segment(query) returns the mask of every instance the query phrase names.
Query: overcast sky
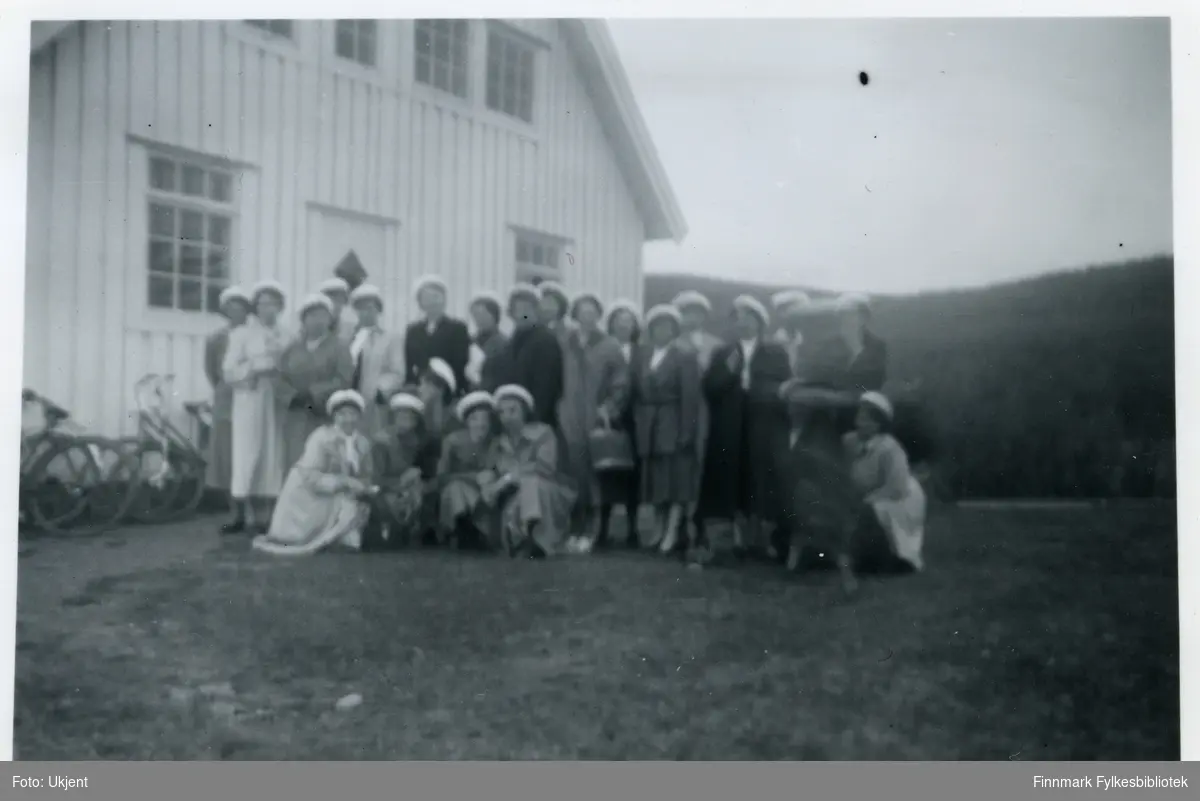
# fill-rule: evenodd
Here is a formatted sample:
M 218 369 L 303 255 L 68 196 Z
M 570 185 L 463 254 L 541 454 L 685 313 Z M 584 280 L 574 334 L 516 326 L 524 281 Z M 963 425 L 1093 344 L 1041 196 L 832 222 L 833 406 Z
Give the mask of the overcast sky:
M 996 282 L 1037 273 L 1171 250 L 1171 145 L 1169 23 L 1165 20 L 613 20 L 610 24 L 638 100 L 691 228 L 683 246 L 660 242 L 646 246 L 647 270 L 745 276 L 750 280 L 880 292 L 903 292 Z M 867 71 L 870 84 L 861 87 L 858 72 Z

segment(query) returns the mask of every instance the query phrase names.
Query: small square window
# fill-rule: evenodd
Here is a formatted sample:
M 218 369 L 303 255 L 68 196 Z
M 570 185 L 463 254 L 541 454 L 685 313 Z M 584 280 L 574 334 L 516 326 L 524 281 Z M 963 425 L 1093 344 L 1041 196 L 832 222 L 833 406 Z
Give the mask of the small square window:
M 231 177 L 228 173 L 217 171 L 209 171 L 209 198 L 214 201 L 220 203 L 227 203 L 231 201 L 232 194 L 231 181 Z
M 169 276 L 150 274 L 148 288 L 148 304 L 152 307 L 169 309 L 174 307 L 174 279 Z
M 535 72 L 534 67 L 535 52 L 531 44 L 518 40 L 515 36 L 491 29 L 487 41 L 487 63 L 486 104 L 489 109 L 529 122 L 533 121 L 533 104 Z
M 377 20 L 338 20 L 336 24 L 336 39 L 335 46 L 337 55 L 342 58 L 355 61 L 365 66 L 372 67 L 376 66 L 376 37 Z
M 417 81 L 459 97 L 467 97 L 469 58 L 469 24 L 467 20 L 416 20 L 414 36 L 415 77 Z
M 182 192 L 186 195 L 199 197 L 205 195 L 205 181 L 206 175 L 204 169 L 190 165 L 184 165 L 182 173 Z
M 150 161 L 150 183 L 153 188 L 163 191 L 170 192 L 176 191 L 176 163 L 168 159 L 152 157 Z

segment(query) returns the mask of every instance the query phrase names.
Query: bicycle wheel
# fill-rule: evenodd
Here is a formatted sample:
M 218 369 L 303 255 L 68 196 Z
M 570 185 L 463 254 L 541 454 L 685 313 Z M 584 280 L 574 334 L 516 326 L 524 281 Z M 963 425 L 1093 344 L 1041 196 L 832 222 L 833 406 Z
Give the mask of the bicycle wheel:
M 50 444 L 22 478 L 21 494 L 32 523 L 43 532 L 59 533 L 80 521 L 87 511 L 90 491 L 101 479 L 99 468 L 86 442 L 67 438 L 62 438 Z
M 156 441 L 132 440 L 124 444 L 126 451 L 135 461 L 138 479 L 127 513 L 130 518 L 139 523 L 153 524 L 165 522 L 171 518 L 181 486 L 179 473 L 171 463 L 169 451 Z
M 172 468 L 177 472 L 179 488 L 172 505 L 172 514 L 174 520 L 192 515 L 200 505 L 206 489 L 207 462 L 199 456 L 177 450 L 172 455 Z
M 129 518 L 130 511 L 136 499 L 141 479 L 139 462 L 135 453 L 119 441 L 100 437 L 89 437 L 85 440 L 92 445 L 91 452 L 97 464 L 100 479 L 98 484 L 90 490 L 86 521 L 99 531 L 109 530 Z

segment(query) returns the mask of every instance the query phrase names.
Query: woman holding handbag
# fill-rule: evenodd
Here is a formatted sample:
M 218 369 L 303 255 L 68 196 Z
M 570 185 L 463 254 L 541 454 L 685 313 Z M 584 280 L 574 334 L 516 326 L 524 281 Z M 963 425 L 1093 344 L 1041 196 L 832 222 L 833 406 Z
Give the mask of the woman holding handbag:
M 617 341 L 628 377 L 629 390 L 611 428 L 615 435 L 611 446 L 614 455 L 610 467 L 599 472 L 600 496 L 599 530 L 595 545 L 602 546 L 607 543 L 612 513 L 616 506 L 624 506 L 626 517 L 626 547 L 639 548 L 638 514 L 640 507 L 640 468 L 633 442 L 634 423 L 633 402 L 637 393 L 636 376 L 640 352 L 641 317 L 638 307 L 629 300 L 617 300 L 612 303 L 606 313 L 605 331 Z M 623 462 L 628 466 L 623 468 L 617 462 Z

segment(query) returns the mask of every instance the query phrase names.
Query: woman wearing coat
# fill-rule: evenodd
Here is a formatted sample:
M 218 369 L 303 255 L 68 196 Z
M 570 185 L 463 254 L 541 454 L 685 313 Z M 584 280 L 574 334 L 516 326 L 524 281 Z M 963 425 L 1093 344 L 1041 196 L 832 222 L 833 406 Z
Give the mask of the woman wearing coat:
M 640 352 L 633 411 L 636 435 L 636 450 L 641 463 L 642 480 L 641 499 L 655 506 L 657 525 L 650 547 L 659 547 L 663 554 L 674 552 L 681 541 L 678 535 L 686 511 L 696 498 L 696 474 L 697 464 L 695 444 L 701 390 L 698 358 L 691 349 L 679 342 L 682 316 L 674 306 L 663 304 L 650 309 L 646 317 L 649 346 Z
M 475 333 L 470 350 L 470 356 L 465 373 L 470 386 L 478 389 L 482 387 L 499 387 L 494 375 L 499 363 L 496 357 L 505 349 L 508 339 L 499 329 L 503 311 L 503 302 L 498 295 L 489 291 L 481 291 L 472 299 L 469 310 L 475 326 Z
M 501 385 L 517 385 L 529 392 L 534 400 L 532 411 L 533 419 L 557 429 L 559 404 L 563 394 L 563 355 L 562 344 L 558 337 L 541 323 L 539 313 L 539 294 L 537 288 L 529 284 L 519 283 L 510 290 L 507 310 L 515 328 L 505 347 L 494 357 L 493 368 L 483 389 L 494 394 Z
M 369 284 L 362 284 L 351 293 L 351 304 L 358 318 L 358 327 L 348 347 L 354 367 L 352 386 L 363 396 L 366 405 L 360 427 L 366 437 L 372 438 L 387 427 L 387 403 L 392 394 L 403 384 L 405 371 L 403 345 L 400 337 L 384 329 L 378 322 L 383 310 L 383 297 L 379 288 Z
M 621 299 L 611 303 L 606 313 L 605 330 L 617 342 L 625 370 L 628 374 L 629 391 L 625 393 L 624 402 L 613 424 L 632 439 L 635 431 L 634 414 L 634 402 L 637 390 L 637 374 L 639 370 L 641 349 L 640 345 L 641 323 L 639 308 L 630 301 Z M 626 546 L 632 548 L 640 547 L 638 519 L 641 502 L 641 480 L 640 463 L 634 446 L 634 467 L 628 471 L 607 471 L 600 476 L 600 493 L 601 501 L 597 546 L 607 543 L 612 512 L 615 506 L 624 506 L 626 515 Z
M 219 297 L 219 309 L 229 322 L 206 340 L 204 358 L 205 373 L 213 392 L 212 409 L 212 421 L 208 444 L 206 486 L 224 493 L 229 493 L 232 468 L 232 414 L 233 390 L 222 374 L 223 361 L 228 348 L 230 332 L 247 322 L 251 307 L 251 298 L 245 290 L 235 286 L 226 288 Z
M 284 418 L 284 447 L 285 465 L 289 468 L 299 460 L 312 433 L 324 423 L 326 404 L 334 392 L 350 388 L 354 375 L 349 349 L 331 329 L 333 304 L 324 294 L 314 294 L 305 299 L 299 310 L 302 327 L 301 335 L 287 347 L 280 360 L 280 372 L 277 390 L 277 400 Z
M 450 366 L 454 373 L 456 387 L 466 386 L 465 370 L 469 361 L 471 340 L 467 326 L 464 322 L 447 316 L 445 312 L 448 292 L 446 284 L 440 277 L 429 275 L 418 279 L 414 286 L 414 294 L 423 317 L 406 328 L 404 346 L 406 368 L 405 381 L 409 384 L 416 384 L 425 372 L 432 358 L 440 358 Z
M 887 350 L 885 342 L 870 330 L 871 306 L 869 298 L 859 294 L 849 294 L 838 299 L 836 306 L 842 350 L 842 368 L 836 379 L 840 389 L 856 393 L 881 390 L 886 380 L 887 370 Z
M 597 295 L 585 291 L 572 301 L 570 315 L 578 325 L 566 335 L 564 342 L 564 389 L 559 408 L 559 424 L 567 452 L 566 464 L 574 479 L 578 492 L 572 523 L 574 541 L 568 545 L 574 550 L 590 551 L 599 533 L 595 530 L 601 501 L 598 475 L 593 471 L 590 434 L 599 426 L 611 427 L 618 423 L 621 412 L 625 406 L 629 388 L 629 376 L 619 343 L 600 328 L 603 306 Z
M 762 548 L 763 525 L 777 522 L 781 513 L 775 469 L 775 441 L 788 429 L 779 390 L 792 374 L 785 349 L 765 336 L 770 323 L 769 313 L 760 301 L 747 294 L 734 299 L 736 338 L 716 350 L 703 380 L 711 415 L 701 491 L 702 518 L 733 520 L 736 548 Z
M 543 281 L 537 285 L 541 320 L 543 325 L 563 342 L 569 330 L 567 320 L 571 304 L 569 295 L 563 286 L 553 281 Z
M 231 424 L 233 450 L 230 486 L 231 503 L 234 511 L 233 520 L 221 528 L 224 533 L 238 533 L 249 530 L 265 533 L 274 501 L 279 493 L 287 467 L 284 462 L 283 417 L 277 410 L 275 394 L 279 363 L 290 336 L 278 321 L 286 301 L 284 293 L 278 282 L 266 281 L 255 286 L 250 293 L 256 313 L 246 323 L 230 331 L 229 343 L 222 366 L 222 376 L 232 389 Z
M 350 308 L 350 295 L 351 291 L 349 283 L 341 277 L 333 277 L 323 282 L 319 287 L 319 292 L 329 298 L 332 303 L 332 319 L 330 323 L 330 329 L 343 344 L 349 346 L 355 333 L 357 326 L 355 315 Z

